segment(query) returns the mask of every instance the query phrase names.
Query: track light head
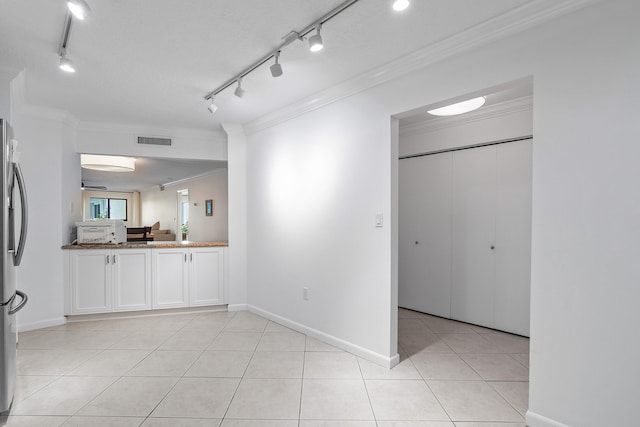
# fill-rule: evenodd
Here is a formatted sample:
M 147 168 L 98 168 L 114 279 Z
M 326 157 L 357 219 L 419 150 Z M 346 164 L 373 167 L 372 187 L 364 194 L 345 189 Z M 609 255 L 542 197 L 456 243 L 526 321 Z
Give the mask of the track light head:
M 59 68 L 64 71 L 69 73 L 73 73 L 76 71 L 73 62 L 64 55 L 63 54 L 60 58 Z
M 309 47 L 311 52 L 317 52 L 323 49 L 323 41 L 321 35 L 321 24 L 316 25 L 316 34 L 310 37 L 309 40 Z
M 212 97 L 211 98 L 211 102 L 209 106 L 208 107 L 209 112 L 212 114 L 213 114 L 217 111 L 218 107 L 215 103 L 214 100 L 216 98 Z
M 392 6 L 395 11 L 402 11 L 409 7 L 410 3 L 409 0 L 394 0 Z
M 237 97 L 241 98 L 245 95 L 246 91 L 242 88 L 242 78 L 237 79 L 238 85 L 234 92 L 234 93 Z
M 280 52 L 278 51 L 274 56 L 275 60 L 274 64 L 270 66 L 270 70 L 273 77 L 278 77 L 282 75 L 283 74 L 283 70 L 281 64 L 279 64 L 279 60 Z
M 68 8 L 75 17 L 80 20 L 83 20 L 91 15 L 91 10 L 89 6 L 85 0 L 69 0 L 67 3 Z

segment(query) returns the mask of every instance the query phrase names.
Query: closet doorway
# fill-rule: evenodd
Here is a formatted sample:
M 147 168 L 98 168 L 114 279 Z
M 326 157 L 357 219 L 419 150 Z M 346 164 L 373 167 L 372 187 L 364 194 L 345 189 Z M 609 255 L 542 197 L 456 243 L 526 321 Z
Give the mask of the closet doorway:
M 473 112 L 451 117 L 433 117 L 423 111 L 400 119 L 398 271 L 398 306 L 431 315 L 529 337 L 531 240 L 532 128 L 532 82 L 522 83 L 486 94 L 486 105 Z

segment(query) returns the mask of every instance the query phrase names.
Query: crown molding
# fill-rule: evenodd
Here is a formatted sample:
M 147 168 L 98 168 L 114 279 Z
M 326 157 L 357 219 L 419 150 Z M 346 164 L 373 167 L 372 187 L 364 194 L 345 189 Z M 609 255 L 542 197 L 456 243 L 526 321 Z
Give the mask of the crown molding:
M 435 43 L 320 92 L 305 98 L 284 108 L 265 115 L 246 124 L 245 129 L 247 134 L 252 134 L 328 105 L 366 90 L 441 61 L 447 58 L 469 50 L 510 36 L 600 1 L 601 0 L 535 0 L 531 2 Z
M 492 105 L 467 113 L 457 116 L 440 117 L 434 118 L 425 113 L 423 120 L 406 125 L 400 126 L 400 135 L 405 136 L 431 132 L 446 128 L 459 126 L 489 119 L 502 117 L 524 111 L 531 111 L 533 108 L 533 96 L 526 96 Z

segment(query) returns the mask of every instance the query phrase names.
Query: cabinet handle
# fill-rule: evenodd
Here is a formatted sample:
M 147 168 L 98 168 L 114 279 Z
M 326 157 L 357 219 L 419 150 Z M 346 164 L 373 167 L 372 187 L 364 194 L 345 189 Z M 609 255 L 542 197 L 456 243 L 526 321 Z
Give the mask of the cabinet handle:
M 184 261 L 187 262 L 187 255 L 185 252 L 184 257 Z
M 113 262 L 115 265 L 116 261 L 116 256 L 114 253 L 113 258 Z
M 110 262 L 110 260 L 109 255 L 106 255 L 106 264 L 109 264 Z
M 495 248 L 495 246 L 493 245 L 489 248 L 492 250 L 496 249 Z
M 193 255 L 191 252 L 190 257 L 190 262 L 194 261 L 193 260 Z

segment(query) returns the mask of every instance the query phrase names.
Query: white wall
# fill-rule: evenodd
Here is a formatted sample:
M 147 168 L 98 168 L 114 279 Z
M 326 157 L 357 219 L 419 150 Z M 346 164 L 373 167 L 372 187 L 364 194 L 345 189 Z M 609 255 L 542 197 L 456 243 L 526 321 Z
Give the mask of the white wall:
M 160 229 L 170 229 L 180 239 L 177 223 L 178 214 L 177 191 L 187 189 L 189 193 L 189 241 L 228 241 L 228 194 L 227 173 L 225 169 L 210 174 L 175 184 L 165 186 L 164 191 L 156 188 L 141 192 L 141 216 L 143 225 L 151 225 L 160 220 Z M 213 216 L 205 216 L 205 202 L 208 198 L 213 200 Z
M 640 376 L 640 342 L 635 339 L 640 321 L 640 266 L 638 258 L 640 203 L 636 115 L 640 88 L 640 54 L 636 46 L 640 31 L 636 21 L 640 7 L 634 0 L 600 2 L 540 27 L 463 54 L 249 136 L 248 153 L 248 299 L 253 306 L 345 340 L 387 357 L 394 352 L 389 328 L 394 288 L 390 275 L 392 239 L 388 228 L 374 230 L 372 223 L 375 212 L 389 213 L 398 181 L 392 180 L 389 116 L 528 76 L 534 76 L 534 122 L 533 217 L 530 411 L 527 420 L 530 426 L 556 425 L 591 426 L 636 424 L 636 381 Z M 301 287 L 310 286 L 310 301 L 301 300 Z
M 164 129 L 124 126 L 113 124 L 81 123 L 78 130 L 77 141 L 77 150 L 81 153 L 112 155 L 123 155 L 145 157 L 210 160 L 227 160 L 226 136 L 222 131 L 200 132 L 181 129 Z M 162 146 L 137 144 L 137 136 L 148 136 L 172 139 L 172 146 Z
M 390 112 L 377 103 L 372 103 L 365 94 L 331 105 L 264 131 L 249 135 L 247 152 L 248 300 L 250 305 L 285 318 L 352 345 L 349 349 L 388 365 L 396 354 L 396 342 L 390 343 L 391 325 L 390 285 L 391 280 L 390 175 Z M 387 222 L 384 228 L 375 228 L 375 215 L 382 212 Z M 302 300 L 302 287 L 309 287 L 309 301 Z
M 247 146 L 246 136 L 242 126 L 235 124 L 223 124 L 228 140 L 228 198 L 229 212 L 228 229 L 229 233 L 228 264 L 228 293 L 227 298 L 229 310 L 245 308 L 247 301 L 247 158 L 246 154 Z
M 29 297 L 28 303 L 18 316 L 19 330 L 32 329 L 64 323 L 63 310 L 63 254 L 60 248 L 62 244 L 66 243 L 67 225 L 73 215 L 66 210 L 71 195 L 62 189 L 62 151 L 66 143 L 65 138 L 68 134 L 63 123 L 59 121 L 30 116 L 14 112 L 14 133 L 19 142 L 20 158 L 27 190 L 29 205 L 29 227 L 23 260 L 18 270 L 18 289 L 23 290 Z
M 150 226 L 159 220 L 160 224 L 160 229 L 169 230 L 177 236 L 180 241 L 177 230 L 177 190 L 184 188 L 173 188 L 167 185 L 163 191 L 157 188 L 140 192 L 141 216 L 141 224 L 144 226 Z
M 196 179 L 188 181 L 189 197 L 189 240 L 194 241 L 228 241 L 228 181 L 227 170 L 222 170 L 215 173 Z M 213 216 L 205 216 L 205 200 L 213 200 Z

